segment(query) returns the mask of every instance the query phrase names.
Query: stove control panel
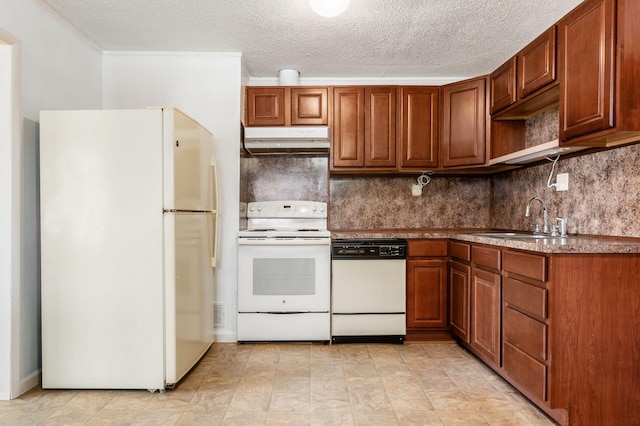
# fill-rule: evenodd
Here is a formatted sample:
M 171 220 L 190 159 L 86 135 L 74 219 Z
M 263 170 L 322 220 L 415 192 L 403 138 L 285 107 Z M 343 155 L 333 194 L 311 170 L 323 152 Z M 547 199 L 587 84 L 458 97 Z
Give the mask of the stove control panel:
M 327 218 L 327 206 L 325 202 L 302 201 L 264 201 L 262 202 L 254 202 L 248 203 L 247 210 L 247 217 L 250 218 Z

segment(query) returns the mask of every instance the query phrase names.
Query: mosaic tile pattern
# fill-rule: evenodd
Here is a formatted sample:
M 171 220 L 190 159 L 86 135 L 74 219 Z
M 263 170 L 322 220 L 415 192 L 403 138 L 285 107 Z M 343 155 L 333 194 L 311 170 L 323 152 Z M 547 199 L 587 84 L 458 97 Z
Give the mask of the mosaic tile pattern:
M 162 394 L 143 391 L 40 390 L 35 389 L 12 401 L 0 401 L 0 424 L 23 425 L 101 425 L 108 424 L 131 425 L 450 425 L 550 425 L 554 424 L 516 391 L 482 363 L 454 343 L 432 343 L 396 345 L 237 344 L 231 343 L 216 343 L 197 366 L 175 389 Z

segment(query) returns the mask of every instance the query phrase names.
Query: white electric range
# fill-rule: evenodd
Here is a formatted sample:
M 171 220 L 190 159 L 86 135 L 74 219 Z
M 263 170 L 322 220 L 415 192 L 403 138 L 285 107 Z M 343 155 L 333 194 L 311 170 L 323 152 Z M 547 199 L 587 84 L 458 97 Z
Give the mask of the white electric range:
M 247 207 L 247 229 L 238 233 L 238 341 L 330 341 L 330 288 L 331 242 L 330 233 L 327 229 L 327 204 L 322 202 L 300 201 L 268 201 L 249 203 Z

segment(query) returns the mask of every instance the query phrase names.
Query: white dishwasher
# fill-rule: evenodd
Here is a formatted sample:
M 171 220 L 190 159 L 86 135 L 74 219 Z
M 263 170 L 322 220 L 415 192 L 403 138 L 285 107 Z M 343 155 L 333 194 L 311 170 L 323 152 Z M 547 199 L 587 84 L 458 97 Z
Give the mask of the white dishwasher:
M 337 239 L 332 242 L 332 282 L 331 297 L 332 343 L 369 342 L 382 342 L 403 343 L 406 335 L 406 239 Z

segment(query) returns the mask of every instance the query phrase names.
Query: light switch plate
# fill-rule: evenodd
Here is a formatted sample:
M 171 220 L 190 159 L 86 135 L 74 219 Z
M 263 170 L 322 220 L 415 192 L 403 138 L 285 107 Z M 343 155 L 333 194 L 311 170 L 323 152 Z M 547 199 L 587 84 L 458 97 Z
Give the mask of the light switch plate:
M 556 180 L 556 190 L 559 191 L 567 191 L 569 186 L 569 174 L 567 173 L 561 173 L 557 175 Z

